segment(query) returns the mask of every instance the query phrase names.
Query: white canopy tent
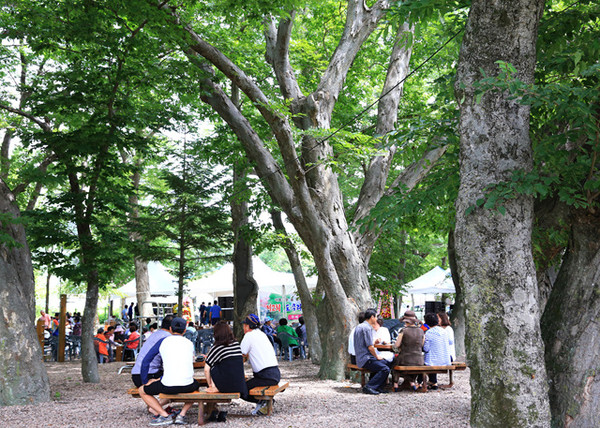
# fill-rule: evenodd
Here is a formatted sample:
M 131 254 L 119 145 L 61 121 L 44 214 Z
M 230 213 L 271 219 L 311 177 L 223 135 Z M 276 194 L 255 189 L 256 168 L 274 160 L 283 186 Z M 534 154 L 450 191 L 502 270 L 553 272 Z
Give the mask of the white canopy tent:
M 151 297 L 166 296 L 175 296 L 177 291 L 177 278 L 170 274 L 164 266 L 160 262 L 152 261 L 148 263 L 148 272 Z M 136 299 L 136 282 L 135 278 L 133 280 L 121 287 L 115 290 L 111 296 L 111 299 L 122 298 L 128 301 Z
M 406 284 L 407 286 L 406 294 L 431 294 L 452 293 L 456 292 L 451 276 L 450 269 L 445 270 L 438 266 L 414 280 Z
M 191 296 L 196 298 L 196 302 L 200 299 L 210 300 L 207 297 L 214 299 L 223 296 L 233 296 L 233 263 L 227 263 L 207 276 L 203 278 L 190 282 L 188 286 Z M 292 293 L 296 291 L 296 286 L 293 274 L 275 271 L 270 268 L 255 255 L 252 259 L 254 278 L 257 282 L 260 290 L 281 292 L 284 287 L 287 294 Z M 309 288 L 316 288 L 316 277 L 306 277 Z

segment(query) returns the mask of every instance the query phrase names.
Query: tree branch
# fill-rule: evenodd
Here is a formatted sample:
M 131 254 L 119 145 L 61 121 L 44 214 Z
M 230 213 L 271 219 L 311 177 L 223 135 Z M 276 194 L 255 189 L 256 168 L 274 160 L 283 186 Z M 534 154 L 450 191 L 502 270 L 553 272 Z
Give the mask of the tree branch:
M 292 11 L 289 18 L 283 19 L 280 21 L 277 31 L 275 27 L 274 17 L 272 18 L 266 27 L 265 33 L 267 44 L 265 57 L 272 66 L 274 71 L 284 98 L 295 100 L 303 96 L 302 92 L 299 86 L 294 72 L 289 61 L 289 47 L 295 12 L 296 11 Z
M 26 118 L 37 124 L 40 128 L 46 132 L 51 132 L 51 126 L 47 123 L 20 109 L 16 108 L 0 103 L 0 109 L 2 109 L 21 116 Z
M 311 111 L 315 112 L 314 125 L 320 127 L 328 127 L 331 120 L 331 114 L 342 88 L 349 69 L 362 45 L 377 27 L 381 18 L 385 16 L 389 4 L 389 0 L 378 0 L 370 10 L 364 0 L 348 0 L 345 28 L 338 44 L 316 90 L 308 98 Z

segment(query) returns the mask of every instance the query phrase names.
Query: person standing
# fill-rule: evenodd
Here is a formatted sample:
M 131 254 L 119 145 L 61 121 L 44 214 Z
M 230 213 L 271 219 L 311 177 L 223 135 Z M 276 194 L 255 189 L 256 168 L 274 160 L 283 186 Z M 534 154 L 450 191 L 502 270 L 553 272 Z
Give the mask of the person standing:
M 41 310 L 40 313 L 40 318 L 44 323 L 44 329 L 46 330 L 51 330 L 52 320 L 49 314 L 48 315 L 45 311 Z
M 205 310 L 205 319 L 203 322 L 204 324 L 209 325 L 210 325 L 210 314 L 212 306 L 211 307 L 211 302 L 209 302 Z
M 126 304 L 121 312 L 121 317 L 123 322 L 127 322 L 129 321 L 128 314 L 128 305 Z
M 222 312 L 221 308 L 218 304 L 218 300 L 215 300 L 213 305 L 210 309 L 210 321 L 213 326 L 218 322 L 220 321 L 222 316 Z
M 128 312 L 128 317 L 129 321 L 133 321 L 133 304 L 132 302 L 129 306 Z
M 367 369 L 373 372 L 369 381 L 363 388 L 363 393 L 373 395 L 377 395 L 385 392 L 384 387 L 389 375 L 391 364 L 384 360 L 382 356 L 378 354 L 374 346 L 379 341 L 374 339 L 374 327 L 377 322 L 377 315 L 375 309 L 367 309 L 365 312 L 365 321 L 357 326 L 354 335 L 354 345 L 356 356 L 356 360 L 358 367 Z
M 256 386 L 269 386 L 278 385 L 281 377 L 280 371 L 274 349 L 266 335 L 260 329 L 260 321 L 256 314 L 249 314 L 243 322 L 244 337 L 240 345 L 242 353 L 247 356 L 253 371 L 253 378 L 245 382 L 249 391 Z M 256 408 L 252 411 L 252 415 L 267 414 L 267 402 L 263 400 L 259 401 L 249 395 L 240 397 L 244 400 L 257 403 Z
M 202 302 L 199 309 L 200 319 L 200 323 L 203 324 L 204 324 L 206 309 L 206 307 L 205 302 Z

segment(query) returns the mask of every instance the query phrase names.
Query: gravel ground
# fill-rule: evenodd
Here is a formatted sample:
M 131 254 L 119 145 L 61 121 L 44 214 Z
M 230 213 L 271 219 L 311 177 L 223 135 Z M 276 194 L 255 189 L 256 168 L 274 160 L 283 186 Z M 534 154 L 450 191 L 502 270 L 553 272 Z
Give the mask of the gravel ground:
M 290 382 L 290 387 L 284 392 L 277 395 L 273 416 L 249 416 L 255 405 L 237 399 L 228 405 L 221 405 L 220 409 L 228 411 L 227 423 L 212 422 L 206 425 L 229 427 L 274 427 L 278 428 L 323 427 L 344 427 L 385 426 L 418 428 L 443 427 L 468 427 L 470 406 L 469 371 L 456 372 L 454 376 L 455 385 L 452 389 L 433 391 L 426 393 L 403 392 L 372 396 L 362 394 L 358 383 L 351 381 L 322 381 L 317 378 L 318 367 L 306 361 L 281 362 L 282 379 Z M 132 398 L 125 393 L 132 385 L 129 373 L 116 374 L 121 363 L 99 365 L 101 380 L 100 384 L 86 384 L 81 381 L 80 362 L 46 363 L 50 380 L 52 401 L 43 404 L 26 406 L 15 406 L 0 408 L 0 426 L 5 427 L 45 427 L 140 427 L 149 426 L 150 418 L 141 400 Z M 195 405 L 188 414 L 193 426 L 197 424 L 197 408 Z M 438 375 L 439 384 L 447 383 L 447 375 Z

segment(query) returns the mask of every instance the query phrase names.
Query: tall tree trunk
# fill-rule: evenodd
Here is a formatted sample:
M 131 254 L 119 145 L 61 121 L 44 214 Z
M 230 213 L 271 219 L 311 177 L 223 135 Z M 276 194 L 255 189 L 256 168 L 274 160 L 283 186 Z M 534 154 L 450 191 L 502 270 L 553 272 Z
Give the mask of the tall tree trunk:
M 308 287 L 299 256 L 293 243 L 288 237 L 281 216 L 281 212 L 273 210 L 271 213 L 273 224 L 277 232 L 285 236 L 285 241 L 283 247 L 289 261 L 295 280 L 296 285 L 302 306 L 302 311 L 306 326 L 307 336 L 310 352 L 310 357 L 313 363 L 318 364 L 320 363 L 322 352 L 316 308 L 315 304 Z
M 252 259 L 253 253 L 252 244 L 245 239 L 243 229 L 249 224 L 248 213 L 248 205 L 245 200 L 233 198 L 231 202 L 232 224 L 234 232 L 233 274 L 234 296 L 234 333 L 236 337 L 241 339 L 243 335 L 242 322 L 248 314 L 253 313 L 258 314 L 257 302 L 258 294 L 258 285 L 253 275 L 253 268 Z M 245 169 L 238 164 L 234 166 L 233 178 L 234 188 L 244 182 L 246 178 Z
M 87 287 L 85 304 L 82 322 L 81 351 L 82 367 L 81 365 L 82 378 L 84 382 L 95 383 L 100 383 L 97 358 L 93 342 L 93 338 L 96 333 L 95 329 L 96 322 L 99 292 L 99 280 L 97 271 L 93 269 L 88 272 L 87 279 Z
M 546 346 L 546 364 L 550 381 L 550 401 L 552 416 L 552 425 L 558 427 L 600 427 L 600 375 L 598 369 L 600 358 L 600 253 L 600 214 L 593 215 L 588 212 L 574 210 L 570 223 L 572 227 L 568 246 L 562 265 L 546 306 L 542 319 L 542 333 Z
M 461 285 L 456 258 L 456 253 L 454 235 L 454 231 L 450 230 L 448 237 L 448 259 L 453 282 L 456 291 L 455 298 L 455 303 L 451 315 L 452 326 L 455 338 L 455 345 L 456 355 L 458 360 L 464 360 L 466 355 L 465 344 L 466 321 L 465 316 L 464 294 Z
M 134 257 L 135 276 L 136 286 L 136 295 L 137 305 L 140 310 L 140 316 L 144 318 L 154 316 L 152 305 L 150 301 L 151 296 L 150 289 L 148 269 L 148 262 L 138 257 Z M 131 207 L 130 218 L 133 224 L 137 223 L 139 216 L 139 202 L 138 193 L 141 175 L 139 171 L 142 163 L 137 158 L 136 163 L 137 170 L 132 174 L 132 180 L 133 192 L 128 199 Z M 141 239 L 138 233 L 131 233 L 131 240 L 136 241 Z M 128 159 L 124 155 L 124 160 Z
M 531 239 L 533 216 L 533 199 L 526 196 L 520 196 L 504 203 L 505 215 L 476 207 L 476 201 L 484 196 L 488 186 L 510 179 L 513 169 L 529 171 L 532 167 L 532 150 L 529 135 L 529 107 L 520 104 L 506 92 L 492 91 L 485 93 L 479 102 L 475 101 L 473 84 L 483 77 L 481 69 L 489 76 L 498 75 L 498 60 L 512 63 L 518 71 L 518 79 L 532 84 L 536 58 L 537 29 L 543 10 L 544 0 L 517 0 L 510 2 L 492 2 L 485 0 L 473 0 L 459 57 L 456 91 L 460 106 L 460 186 L 456 206 L 457 214 L 455 234 L 457 259 L 467 313 L 467 356 L 471 371 L 471 423 L 473 427 L 504 427 L 511 426 L 548 427 L 550 423 L 548 391 L 540 330 L 537 281 L 531 249 Z
M 95 256 L 95 245 L 91 228 L 84 204 L 85 197 L 81 190 L 78 178 L 75 173 L 69 173 L 68 177 L 74 205 L 76 227 L 81 255 L 81 266 L 86 272 L 87 289 L 85 305 L 82 323 L 81 351 L 82 361 L 82 377 L 84 382 L 99 383 L 98 363 L 93 344 L 93 338 L 96 333 L 95 329 L 99 292 L 99 278 Z
M 0 231 L 6 235 L 0 244 L 0 405 L 22 405 L 48 401 L 50 397 L 50 388 L 34 323 L 35 315 L 35 285 L 30 253 L 23 225 L 10 221 L 21 216 L 12 193 L 3 180 L 0 180 L 0 214 L 7 217 L 0 222 Z

